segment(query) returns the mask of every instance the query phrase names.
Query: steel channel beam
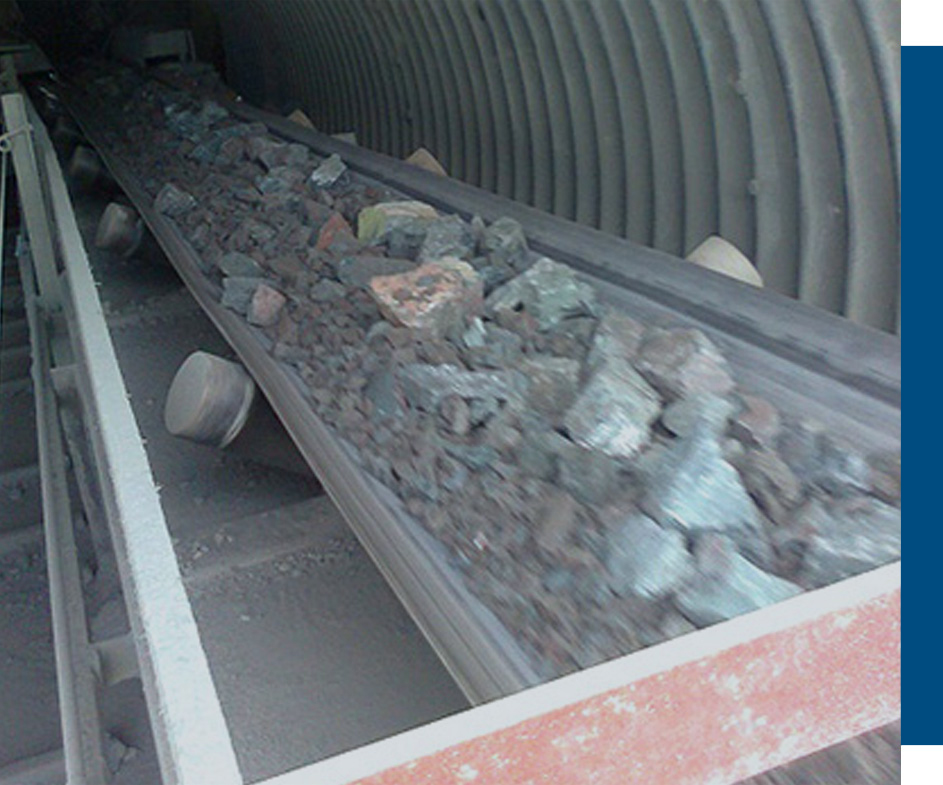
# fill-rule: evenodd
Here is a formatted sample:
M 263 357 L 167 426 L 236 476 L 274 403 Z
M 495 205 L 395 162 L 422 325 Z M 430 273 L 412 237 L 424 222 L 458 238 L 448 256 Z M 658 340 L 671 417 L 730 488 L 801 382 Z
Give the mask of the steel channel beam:
M 98 705 L 99 691 L 95 672 L 96 656 L 89 642 L 83 593 L 74 534 L 74 526 L 56 397 L 51 378 L 50 338 L 45 316 L 38 307 L 31 259 L 23 258 L 20 264 L 32 350 L 32 376 L 36 402 L 36 418 L 42 493 L 43 522 L 55 656 L 57 686 L 66 771 L 69 785 L 101 785 L 110 779 L 103 752 L 103 735 Z M 29 212 L 33 207 L 25 202 L 25 211 Z
M 42 190 L 30 126 L 22 95 L 11 93 L 1 97 L 6 134 L 11 145 L 11 151 L 22 203 L 29 208 L 24 214 L 33 257 L 36 261 L 36 270 L 40 293 L 50 303 L 58 301 L 60 295 L 55 254 L 49 229 L 50 223 L 47 207 Z
M 432 785 L 447 782 L 473 782 L 477 785 L 535 782 L 580 785 L 590 779 L 598 785 L 730 785 L 900 718 L 901 577 L 900 562 L 673 640 L 495 702 L 265 781 L 259 785 Z
M 61 254 L 63 293 L 62 302 L 76 365 L 76 380 L 91 441 L 129 617 L 164 785 L 236 784 L 243 781 L 182 580 L 153 479 L 120 372 L 58 160 L 41 119 L 27 102 L 27 116 L 32 126 L 39 165 L 53 223 L 44 230 L 54 237 Z

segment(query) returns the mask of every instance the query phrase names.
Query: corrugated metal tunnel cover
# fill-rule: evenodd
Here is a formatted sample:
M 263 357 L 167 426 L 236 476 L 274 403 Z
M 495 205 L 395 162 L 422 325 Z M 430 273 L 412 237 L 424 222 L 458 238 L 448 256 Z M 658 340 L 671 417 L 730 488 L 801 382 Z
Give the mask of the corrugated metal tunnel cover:
M 720 234 L 753 259 L 770 288 L 884 330 L 900 329 L 900 4 L 895 0 L 423 0 L 248 0 L 213 3 L 221 22 L 230 83 L 250 101 L 286 112 L 300 106 L 324 132 L 355 131 L 360 144 L 401 158 L 425 145 L 453 176 L 554 213 L 683 256 L 711 234 Z

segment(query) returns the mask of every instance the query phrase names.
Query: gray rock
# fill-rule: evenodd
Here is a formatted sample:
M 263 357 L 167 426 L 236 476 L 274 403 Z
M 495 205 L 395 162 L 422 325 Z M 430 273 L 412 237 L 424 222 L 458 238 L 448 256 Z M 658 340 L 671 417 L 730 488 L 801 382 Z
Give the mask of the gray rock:
M 696 625 L 705 626 L 720 622 L 753 611 L 798 595 L 803 592 L 799 586 L 765 572 L 734 551 L 729 557 L 725 569 L 714 574 L 700 574 L 677 593 L 675 601 L 680 611 Z
M 378 256 L 356 256 L 342 258 L 336 265 L 337 277 L 344 284 L 351 287 L 366 288 L 372 278 L 379 276 L 396 274 L 415 269 L 416 264 L 408 259 L 401 259 Z
M 552 418 L 564 411 L 571 405 L 576 395 L 580 380 L 580 363 L 574 360 L 564 358 L 540 356 L 524 360 L 519 367 L 530 381 L 530 389 L 527 401 L 534 411 L 544 416 Z
M 489 323 L 484 328 L 486 338 L 482 346 L 469 348 L 465 353 L 465 360 L 472 368 L 500 368 L 518 365 L 522 358 L 523 340 L 519 335 Z
M 796 514 L 797 529 L 809 532 L 801 575 L 812 586 L 819 587 L 866 571 L 901 558 L 901 510 L 868 497 L 837 501 L 829 506 L 818 500 L 812 500 Z
M 709 430 L 700 426 L 688 437 L 678 439 L 666 452 L 650 480 L 642 502 L 642 510 L 664 526 L 673 526 L 692 533 L 715 530 L 738 533 L 748 536 L 757 531 L 758 523 L 756 510 L 736 470 L 723 457 L 719 443 Z
M 169 217 L 178 218 L 196 208 L 197 204 L 196 200 L 192 195 L 169 182 L 160 190 L 155 200 L 154 206 L 157 211 Z
M 223 294 L 221 300 L 222 305 L 241 314 L 246 315 L 253 296 L 258 286 L 265 283 L 265 279 L 256 277 L 231 276 L 223 279 Z
M 513 279 L 515 275 L 513 268 L 505 264 L 488 264 L 486 259 L 473 259 L 471 262 L 478 272 L 482 279 L 485 293 L 489 294 L 499 287 Z
M 518 222 L 510 218 L 504 217 L 493 222 L 483 233 L 481 240 L 481 246 L 483 251 L 489 258 L 492 264 L 501 264 L 510 266 L 514 270 L 522 270 L 528 259 L 528 245 L 523 229 Z
M 683 397 L 701 393 L 712 393 L 724 396 L 733 389 L 734 383 L 725 360 L 715 345 L 701 331 L 690 329 L 669 330 L 657 329 L 649 332 L 638 353 L 634 365 L 650 383 L 668 399 Z
M 543 504 L 537 521 L 535 539 L 538 546 L 549 553 L 559 555 L 567 550 L 570 537 L 576 529 L 578 524 L 578 504 L 571 495 L 558 489 L 554 489 Z
M 241 229 L 249 239 L 259 244 L 265 243 L 275 238 L 277 232 L 275 228 L 264 222 L 250 218 L 243 222 Z
M 560 452 L 573 443 L 555 431 L 545 430 L 538 427 L 530 427 L 524 431 L 523 437 L 516 450 L 517 462 L 523 472 L 536 478 L 548 481 L 553 480 L 557 473 L 557 462 Z
M 376 422 L 380 422 L 400 417 L 403 411 L 401 401 L 396 389 L 394 373 L 388 368 L 383 368 L 371 376 L 364 389 L 364 395 L 372 404 L 371 418 Z
M 718 438 L 725 432 L 728 421 L 735 408 L 732 402 L 725 398 L 709 393 L 702 393 L 674 401 L 666 407 L 661 417 L 661 423 L 672 433 L 681 437 L 690 435 L 698 425 L 703 425 Z
M 883 501 L 890 504 L 899 506 L 901 501 L 901 453 L 899 449 L 895 451 L 879 451 L 868 456 L 868 462 L 871 470 L 870 479 L 870 492 Z
M 289 143 L 285 148 L 283 156 L 283 161 L 286 166 L 295 167 L 303 167 L 308 164 L 309 156 L 309 150 L 305 145 L 294 143 Z
M 458 216 L 453 215 L 434 220 L 428 226 L 421 246 L 418 253 L 418 262 L 436 261 L 443 258 L 450 257 L 466 260 L 470 259 L 474 254 L 475 238 L 469 225 Z
M 453 395 L 443 399 L 439 407 L 439 415 L 448 431 L 458 436 L 463 436 L 467 435 L 472 425 L 472 414 L 468 404 L 461 396 Z
M 448 454 L 468 467 L 476 471 L 481 471 L 496 464 L 499 459 L 499 453 L 489 445 L 468 445 L 443 442 L 444 449 Z
M 217 266 L 222 273 L 226 276 L 245 277 L 261 277 L 262 272 L 262 268 L 254 259 L 243 253 L 239 252 L 230 252 L 221 256 L 217 262 Z
M 609 574 L 609 585 L 615 593 L 621 596 L 632 594 L 651 599 L 663 597 L 676 590 L 694 574 L 694 559 L 687 550 L 684 536 L 676 530 L 664 529 L 648 517 L 639 513 L 633 513 L 611 528 L 608 539 L 610 549 L 606 564 Z
M 319 281 L 311 287 L 309 294 L 312 300 L 316 302 L 332 302 L 344 298 L 347 293 L 346 287 L 335 281 L 326 278 Z
M 198 115 L 201 123 L 208 127 L 229 117 L 229 112 L 217 103 L 213 101 L 205 101 Z
M 471 349 L 480 349 L 486 347 L 487 332 L 482 320 L 478 317 L 474 317 L 471 321 L 468 328 L 463 334 L 462 341 L 466 348 Z
M 789 511 L 801 500 L 802 486 L 795 474 L 783 460 L 774 452 L 761 449 L 752 449 L 746 451 L 734 462 L 748 491 L 761 510 L 777 525 L 785 524 Z
M 428 229 L 434 219 L 424 217 L 406 216 L 394 216 L 387 219 L 386 227 L 377 242 L 386 242 L 390 256 L 411 259 L 417 259 Z
M 600 452 L 587 449 L 567 439 L 561 437 L 550 444 L 556 450 L 557 482 L 583 504 L 596 505 L 604 503 L 618 491 L 623 482 L 622 474 L 623 466 L 619 461 Z
M 485 313 L 494 318 L 502 312 L 512 312 L 524 308 L 537 322 L 539 329 L 543 331 L 551 330 L 565 319 L 595 313 L 596 306 L 595 291 L 590 285 L 578 280 L 573 269 L 545 257 L 539 260 L 525 272 L 492 292 L 485 302 Z
M 587 360 L 592 369 L 610 359 L 630 360 L 634 358 L 641 344 L 646 329 L 641 324 L 626 316 L 609 311 L 605 313 L 598 324 L 590 353 Z
M 858 489 L 868 489 L 870 482 L 871 471 L 865 456 L 849 445 L 824 433 L 819 441 L 820 470 L 816 479 L 819 485 L 833 493 L 840 493 L 844 491 Z
M 285 147 L 284 143 L 279 142 L 269 137 L 264 132 L 263 134 L 250 136 L 247 145 L 247 153 L 250 159 L 260 162 L 267 170 L 279 164 L 280 151 Z
M 411 364 L 399 368 L 397 376 L 407 402 L 414 408 L 432 413 L 436 411 L 441 401 L 447 396 L 456 395 L 464 399 L 489 403 L 506 402 L 521 403 L 527 393 L 528 379 L 518 371 L 466 371 L 454 365 L 437 365 Z
M 658 417 L 660 410 L 659 396 L 626 361 L 612 359 L 596 370 L 565 417 L 564 423 L 571 438 L 585 447 L 616 457 L 634 457 L 650 440 L 650 426 Z
M 347 167 L 338 154 L 333 154 L 323 161 L 312 173 L 308 179 L 309 184 L 315 188 L 328 188 L 335 184 L 347 171 Z
M 732 420 L 730 431 L 733 436 L 748 446 L 757 446 L 770 447 L 774 446 L 780 430 L 780 419 L 779 410 L 768 401 L 760 397 L 748 395 L 741 395 L 741 401 L 742 405 Z

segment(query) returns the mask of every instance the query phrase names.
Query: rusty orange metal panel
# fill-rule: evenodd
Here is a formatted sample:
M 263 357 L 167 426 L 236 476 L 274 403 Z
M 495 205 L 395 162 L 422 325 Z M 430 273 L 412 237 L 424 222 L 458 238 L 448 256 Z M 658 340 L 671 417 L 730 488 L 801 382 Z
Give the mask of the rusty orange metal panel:
M 268 781 L 272 785 L 331 785 L 356 782 L 360 785 L 432 785 L 471 783 L 478 785 L 583 785 L 728 785 L 895 720 L 900 714 L 901 594 L 899 564 L 623 658 Z
M 661 673 L 482 738 L 475 739 L 360 781 L 364 785 L 410 785 L 473 782 L 479 785 L 587 783 L 622 785 L 634 784 L 709 785 L 734 782 L 889 722 L 899 716 L 900 655 L 900 590 L 851 610 L 841 611 Z

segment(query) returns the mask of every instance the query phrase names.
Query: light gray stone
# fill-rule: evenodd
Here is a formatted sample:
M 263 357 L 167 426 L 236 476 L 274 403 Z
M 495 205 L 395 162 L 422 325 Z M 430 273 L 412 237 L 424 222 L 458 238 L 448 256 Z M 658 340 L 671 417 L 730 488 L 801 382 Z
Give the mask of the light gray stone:
M 223 294 L 221 300 L 222 305 L 241 314 L 246 314 L 254 294 L 258 286 L 265 283 L 265 279 L 256 277 L 231 276 L 224 279 L 223 284 Z
M 656 392 L 626 361 L 612 359 L 596 370 L 565 417 L 564 423 L 571 438 L 583 446 L 616 457 L 633 457 L 650 441 L 650 425 L 659 417 L 660 401 Z
M 458 216 L 453 215 L 437 219 L 428 224 L 422 244 L 418 254 L 418 259 L 420 263 L 438 260 L 447 257 L 469 260 L 474 254 L 475 244 L 475 239 L 470 226 Z
M 481 238 L 482 251 L 488 256 L 492 264 L 498 264 L 507 265 L 516 270 L 521 270 L 526 264 L 528 257 L 528 247 L 526 237 L 520 223 L 510 218 L 504 217 L 498 219 L 485 229 Z
M 417 265 L 410 260 L 384 257 L 380 256 L 357 256 L 343 258 L 336 264 L 337 278 L 346 285 L 352 287 L 366 288 L 372 278 L 378 276 L 398 274 L 414 269 Z
M 689 436 L 698 425 L 703 425 L 718 438 L 725 432 L 728 421 L 736 408 L 730 400 L 710 393 L 702 393 L 674 401 L 666 407 L 661 417 L 662 424 L 672 433 L 678 436 Z
M 639 323 L 628 317 L 608 310 L 599 321 L 587 361 L 590 367 L 594 368 L 610 359 L 630 360 L 635 357 L 640 346 L 646 329 Z
M 396 374 L 406 400 L 415 408 L 434 413 L 443 399 L 450 395 L 457 395 L 463 399 L 490 402 L 521 402 L 528 389 L 528 379 L 518 371 L 466 371 L 454 365 L 438 365 L 410 364 L 400 368 Z
M 462 337 L 463 342 L 466 348 L 473 349 L 480 349 L 486 346 L 487 332 L 482 320 L 478 317 L 474 317 Z
M 635 512 L 611 528 L 607 539 L 610 549 L 606 564 L 609 574 L 609 585 L 615 593 L 621 596 L 632 594 L 651 599 L 663 597 L 676 590 L 694 574 L 694 559 L 687 550 L 684 536 L 677 530 L 663 528 L 647 516 Z
M 678 592 L 675 601 L 682 613 L 697 625 L 704 626 L 724 621 L 796 596 L 803 592 L 799 586 L 763 571 L 737 553 L 732 553 L 724 570 L 714 575 L 699 575 Z
M 154 206 L 157 211 L 172 218 L 179 218 L 197 207 L 196 199 L 189 193 L 168 182 L 160 191 L 155 200 Z
M 530 380 L 530 390 L 528 396 L 528 404 L 537 412 L 548 417 L 553 417 L 564 411 L 574 400 L 580 382 L 580 363 L 571 359 L 556 357 L 541 356 L 523 360 L 519 368 Z
M 239 252 L 230 252 L 221 256 L 217 262 L 217 266 L 222 273 L 226 276 L 245 277 L 261 277 L 263 271 L 261 267 L 254 259 L 243 253 Z
M 719 530 L 747 535 L 758 530 L 757 512 L 735 468 L 725 460 L 716 437 L 705 426 L 699 426 L 690 436 L 678 439 L 665 453 L 658 467 L 652 471 L 647 490 L 642 501 L 643 510 L 664 526 L 674 526 L 690 533 Z
M 344 174 L 347 170 L 347 167 L 338 154 L 333 154 L 326 159 L 313 171 L 308 180 L 310 185 L 315 188 L 327 188 L 335 184 Z
M 811 501 L 798 513 L 796 522 L 800 530 L 810 531 L 803 562 L 802 575 L 809 584 L 818 587 L 867 571 L 900 558 L 901 552 L 901 511 L 876 499 L 865 497 L 837 501 L 829 506 L 818 500 Z
M 827 490 L 837 493 L 850 489 L 865 489 L 869 488 L 871 471 L 865 456 L 851 446 L 824 433 L 820 438 L 819 445 L 820 469 L 817 479 L 818 483 Z
M 566 318 L 595 314 L 596 308 L 595 290 L 590 285 L 578 280 L 575 271 L 544 256 L 525 272 L 493 291 L 485 303 L 486 314 L 495 317 L 503 311 L 515 311 L 523 307 L 537 322 L 539 329 L 543 331 L 551 330 Z

